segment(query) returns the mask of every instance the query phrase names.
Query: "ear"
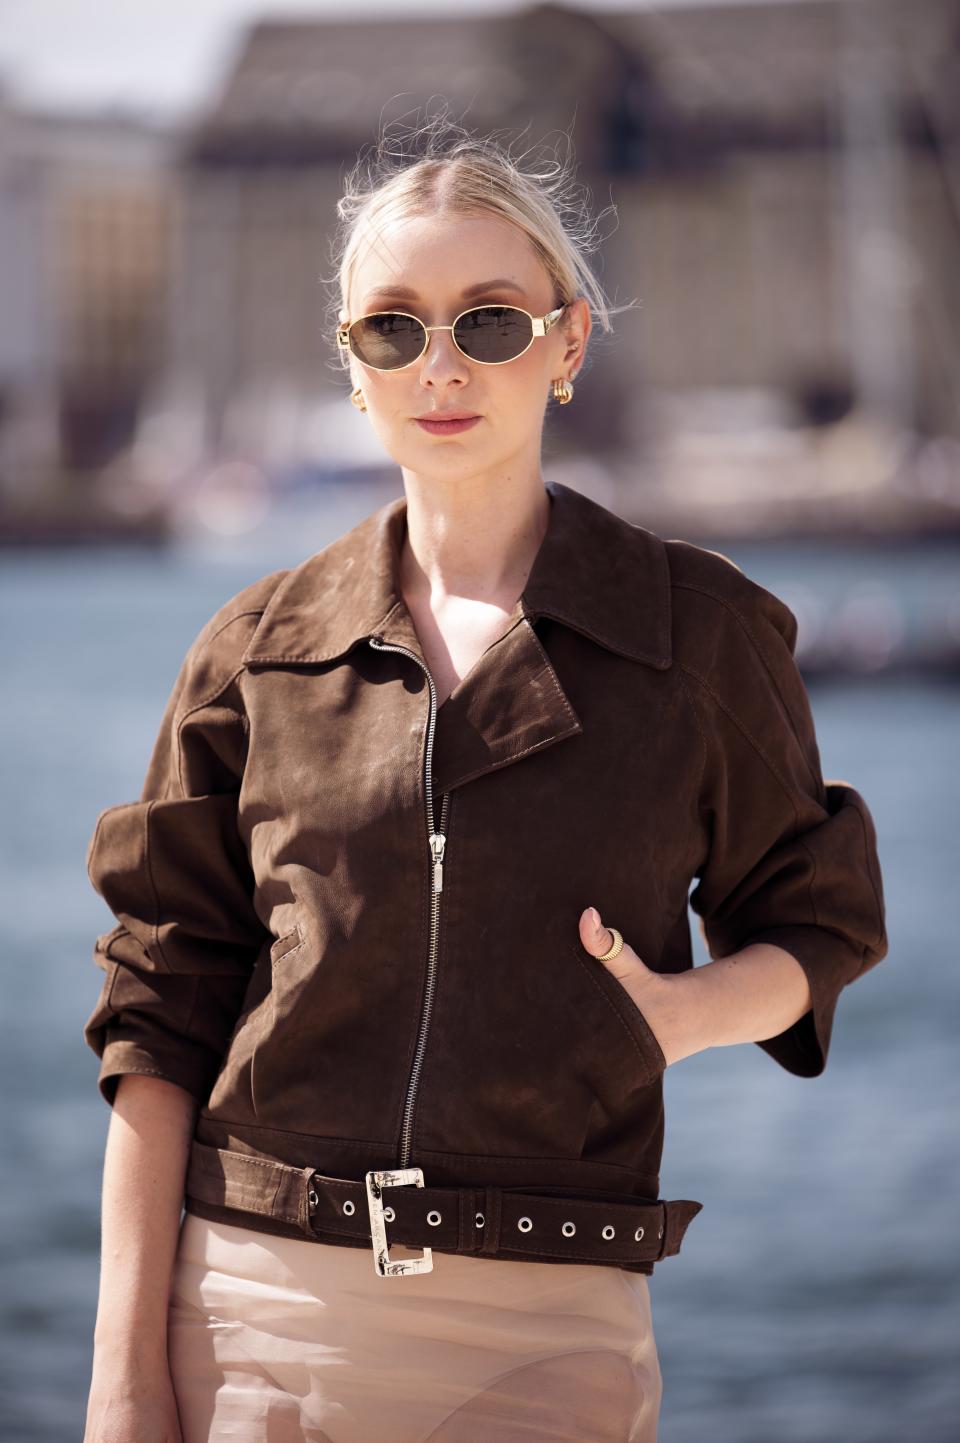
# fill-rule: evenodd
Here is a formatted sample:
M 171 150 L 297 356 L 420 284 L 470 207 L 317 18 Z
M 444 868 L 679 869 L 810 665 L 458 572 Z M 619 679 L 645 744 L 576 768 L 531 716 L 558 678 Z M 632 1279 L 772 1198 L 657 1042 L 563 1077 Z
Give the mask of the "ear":
M 587 340 L 591 332 L 592 324 L 589 307 L 584 297 L 578 297 L 568 308 L 561 320 L 561 325 L 566 345 L 563 360 L 565 364 L 577 359 L 579 370 L 583 363 Z

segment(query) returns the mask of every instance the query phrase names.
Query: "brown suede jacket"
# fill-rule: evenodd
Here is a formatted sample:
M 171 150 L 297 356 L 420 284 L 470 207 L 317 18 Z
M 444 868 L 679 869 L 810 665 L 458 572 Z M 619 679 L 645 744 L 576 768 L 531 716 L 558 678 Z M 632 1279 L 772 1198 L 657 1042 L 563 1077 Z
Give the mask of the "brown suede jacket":
M 118 920 L 94 945 L 106 980 L 83 1035 L 100 1059 L 99 1088 L 111 1106 L 122 1073 L 155 1075 L 181 1085 L 200 1103 L 185 1190 L 188 1211 L 273 1233 L 370 1247 L 367 1206 L 338 1208 L 332 1182 L 318 1210 L 318 1177 L 363 1184 L 369 1171 L 420 1167 L 427 1187 L 460 1189 L 461 1216 L 436 1228 L 436 1248 L 563 1262 L 595 1258 L 642 1273 L 673 1251 L 699 1203 L 685 1201 L 667 1228 L 605 1231 L 610 1256 L 544 1205 L 529 1227 L 508 1209 L 524 1190 L 594 1203 L 656 1202 L 662 1151 L 664 1054 L 643 1014 L 609 970 L 586 954 L 577 937 L 580 910 L 594 903 L 653 970 L 673 973 L 692 967 L 688 904 L 713 958 L 768 940 L 795 955 L 809 979 L 813 1008 L 784 1033 L 756 1044 L 789 1073 L 813 1078 L 824 1070 L 838 994 L 888 951 L 874 824 L 863 798 L 846 782 L 823 780 L 809 701 L 794 658 L 796 619 L 787 606 L 719 553 L 633 525 L 574 489 L 549 480 L 550 523 L 511 621 L 438 710 L 433 682 L 397 581 L 407 502 L 401 495 L 299 565 L 263 576 L 223 604 L 191 644 L 166 707 L 140 799 L 101 811 L 87 853 L 89 877 Z

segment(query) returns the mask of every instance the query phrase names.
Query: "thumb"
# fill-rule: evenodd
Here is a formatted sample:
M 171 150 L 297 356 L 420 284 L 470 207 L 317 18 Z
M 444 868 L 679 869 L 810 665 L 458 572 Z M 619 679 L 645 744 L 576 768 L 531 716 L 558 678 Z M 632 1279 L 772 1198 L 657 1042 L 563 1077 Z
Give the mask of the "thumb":
M 611 932 L 603 924 L 599 914 L 595 908 L 589 907 L 581 914 L 579 926 L 581 943 L 590 954 L 598 958 L 613 946 L 614 938 Z
M 614 937 L 609 928 L 605 927 L 596 909 L 590 907 L 581 914 L 579 927 L 581 943 L 587 952 L 599 960 L 614 944 Z M 626 983 L 646 969 L 646 965 L 625 939 L 623 945 L 616 957 L 603 961 L 602 965 L 620 981 Z

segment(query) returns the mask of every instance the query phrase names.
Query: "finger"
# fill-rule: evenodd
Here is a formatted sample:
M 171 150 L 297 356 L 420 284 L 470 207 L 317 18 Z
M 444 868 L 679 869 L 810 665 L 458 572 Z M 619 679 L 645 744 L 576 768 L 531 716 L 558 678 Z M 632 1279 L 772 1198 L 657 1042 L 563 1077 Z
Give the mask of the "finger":
M 603 924 L 598 912 L 592 907 L 587 909 L 581 916 L 581 940 L 589 952 L 598 958 L 613 946 L 614 939 L 612 933 Z

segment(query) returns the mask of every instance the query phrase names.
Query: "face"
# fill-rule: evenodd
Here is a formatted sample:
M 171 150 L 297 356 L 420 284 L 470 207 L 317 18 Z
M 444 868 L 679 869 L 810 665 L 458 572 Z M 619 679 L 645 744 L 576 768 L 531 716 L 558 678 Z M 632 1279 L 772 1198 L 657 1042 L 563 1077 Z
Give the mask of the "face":
M 503 478 L 529 466 L 538 475 L 542 428 L 553 379 L 572 378 L 581 365 L 591 322 L 588 304 L 580 297 L 543 337 L 536 337 L 523 355 L 500 366 L 471 361 L 456 348 L 450 331 L 431 331 L 426 352 L 415 363 L 394 372 L 375 371 L 349 355 L 352 384 L 362 388 L 368 418 L 388 454 L 409 474 L 454 480 L 491 474 Z M 426 325 L 450 325 L 462 310 L 485 303 L 513 304 L 540 318 L 555 307 L 555 295 L 545 269 L 521 230 L 498 218 L 437 214 L 392 222 L 367 239 L 358 256 L 341 322 L 378 310 L 399 309 L 417 316 Z M 467 429 L 443 435 L 423 429 L 416 418 L 451 409 L 480 417 Z M 499 278 L 500 284 L 467 295 L 468 290 Z

